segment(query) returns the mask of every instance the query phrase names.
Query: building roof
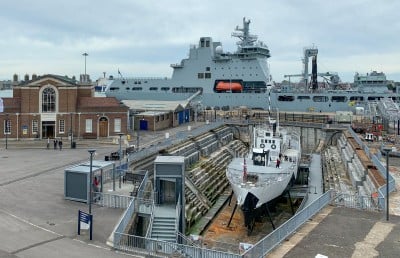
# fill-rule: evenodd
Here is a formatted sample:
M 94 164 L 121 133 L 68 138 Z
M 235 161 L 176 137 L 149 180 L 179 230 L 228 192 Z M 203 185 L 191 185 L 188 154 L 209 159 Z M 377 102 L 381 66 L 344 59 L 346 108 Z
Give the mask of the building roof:
M 172 156 L 167 155 L 169 156 L 157 156 L 154 162 L 155 163 L 173 163 L 171 164 L 182 163 L 180 164 L 184 163 L 184 158 L 186 157 L 180 156 Z
M 46 78 L 52 78 L 63 82 L 67 84 L 76 85 L 78 84 L 78 81 L 76 79 L 70 78 L 66 76 L 63 76 L 51 74 L 47 74 L 39 76 L 38 76 L 34 79 L 33 79 L 26 81 L 22 81 L 18 84 L 21 85 L 26 85 L 39 80 Z
M 189 101 L 183 100 L 185 101 L 165 101 L 143 100 L 122 100 L 123 103 L 131 109 L 133 110 L 152 111 L 177 111 L 182 110 L 187 108 L 189 104 Z
M 135 114 L 135 116 L 156 116 L 170 113 L 166 111 L 146 111 L 144 112 L 140 112 L 142 113 Z

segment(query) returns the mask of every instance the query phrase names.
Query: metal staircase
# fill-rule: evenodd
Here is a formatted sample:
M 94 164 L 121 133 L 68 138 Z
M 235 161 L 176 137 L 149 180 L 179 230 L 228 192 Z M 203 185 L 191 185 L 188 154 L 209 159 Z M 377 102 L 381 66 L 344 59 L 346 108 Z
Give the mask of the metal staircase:
M 159 217 L 155 216 L 153 221 L 151 233 L 151 238 L 163 241 L 171 242 L 175 243 L 176 241 L 176 228 L 175 230 L 176 222 L 176 218 L 174 217 Z

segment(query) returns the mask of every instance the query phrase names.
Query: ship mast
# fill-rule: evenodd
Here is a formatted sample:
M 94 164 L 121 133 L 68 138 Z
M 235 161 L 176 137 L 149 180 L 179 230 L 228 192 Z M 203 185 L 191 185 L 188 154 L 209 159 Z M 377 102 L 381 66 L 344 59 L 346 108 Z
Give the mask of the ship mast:
M 240 39 L 242 41 L 238 41 L 237 44 L 239 47 L 240 48 L 247 46 L 252 46 L 257 40 L 257 36 L 255 35 L 251 35 L 249 32 L 249 28 L 250 20 L 247 20 L 247 22 L 244 16 L 243 21 L 243 28 L 241 28 L 238 26 L 234 29 L 238 32 L 233 32 L 231 35 Z

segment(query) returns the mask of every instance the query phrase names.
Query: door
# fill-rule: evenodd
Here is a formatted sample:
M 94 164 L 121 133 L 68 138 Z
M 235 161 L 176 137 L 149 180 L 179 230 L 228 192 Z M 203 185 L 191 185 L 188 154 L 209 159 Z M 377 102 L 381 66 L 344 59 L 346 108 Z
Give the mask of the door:
M 182 124 L 183 124 L 184 120 L 184 111 L 179 111 L 178 114 L 178 121 L 179 125 Z
M 99 137 L 108 137 L 108 119 L 105 117 L 101 117 L 99 120 Z
M 140 130 L 148 130 L 148 121 L 146 120 L 140 120 Z
M 165 204 L 176 204 L 175 182 L 173 181 L 169 181 L 163 180 L 161 181 L 162 187 L 162 203 Z
M 55 121 L 43 121 L 42 124 L 42 139 L 53 138 L 55 137 Z
M 190 120 L 190 111 L 191 110 L 187 109 L 183 112 L 185 112 L 185 117 L 184 120 L 185 118 L 185 123 L 188 123 Z

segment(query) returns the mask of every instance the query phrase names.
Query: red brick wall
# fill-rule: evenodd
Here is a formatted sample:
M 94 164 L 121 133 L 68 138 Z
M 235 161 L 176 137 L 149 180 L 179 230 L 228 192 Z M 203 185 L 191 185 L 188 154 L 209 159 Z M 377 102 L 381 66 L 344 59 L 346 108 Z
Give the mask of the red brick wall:
M 40 107 L 39 108 L 40 99 L 39 92 L 41 88 L 50 84 L 56 88 L 58 92 L 58 114 L 56 114 L 55 129 L 55 137 L 68 137 L 70 131 L 71 121 L 71 117 L 70 113 L 72 113 L 72 127 L 74 137 L 84 137 L 86 126 L 85 120 L 88 118 L 92 119 L 92 134 L 97 137 L 98 133 L 98 122 L 100 117 L 104 116 L 108 118 L 108 136 L 114 136 L 118 135 L 114 131 L 114 118 L 121 118 L 121 132 L 127 134 L 127 123 L 128 107 L 119 105 L 119 102 L 113 101 L 118 104 L 104 103 L 104 106 L 101 105 L 102 102 L 97 100 L 101 104 L 93 107 L 80 108 L 78 99 L 81 97 L 94 97 L 94 87 L 91 85 L 65 85 L 65 82 L 58 82 L 52 78 L 47 80 L 43 80 L 40 84 L 34 82 L 27 84 L 16 85 L 13 90 L 13 98 L 7 100 L 4 112 L 0 114 L 0 138 L 5 138 L 4 133 L 4 120 L 7 119 L 6 114 L 8 114 L 8 118 L 11 122 L 11 134 L 7 136 L 11 139 L 30 139 L 38 137 L 32 133 L 32 120 L 38 120 L 39 138 L 41 138 L 41 117 L 39 113 Z M 60 135 L 58 127 L 60 118 L 65 120 L 65 133 Z M 28 127 L 24 135 L 23 126 Z M 17 122 L 17 113 L 19 114 Z M 80 117 L 77 112 L 81 113 Z M 79 116 L 80 118 L 80 126 L 79 123 Z

